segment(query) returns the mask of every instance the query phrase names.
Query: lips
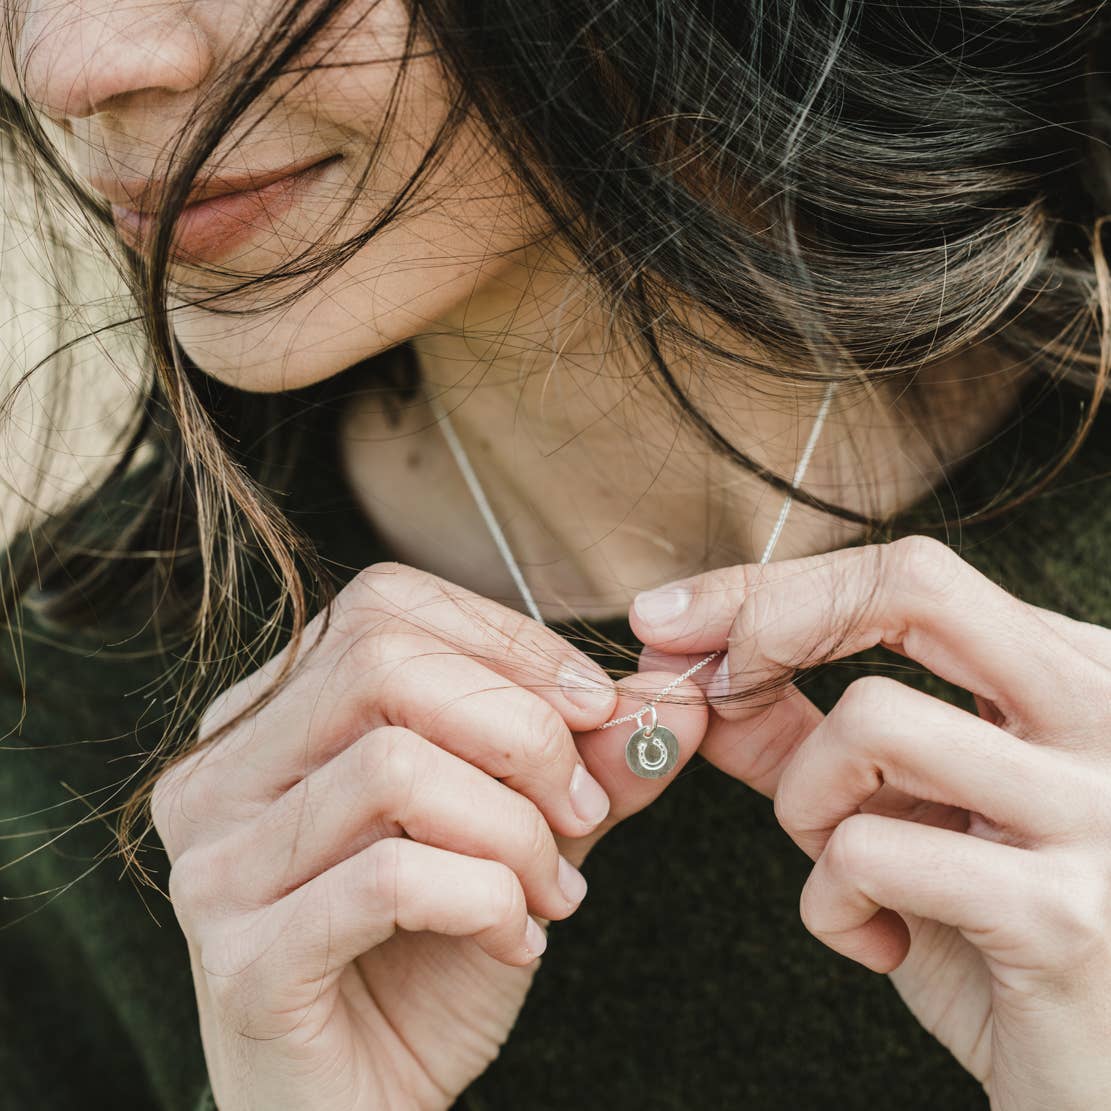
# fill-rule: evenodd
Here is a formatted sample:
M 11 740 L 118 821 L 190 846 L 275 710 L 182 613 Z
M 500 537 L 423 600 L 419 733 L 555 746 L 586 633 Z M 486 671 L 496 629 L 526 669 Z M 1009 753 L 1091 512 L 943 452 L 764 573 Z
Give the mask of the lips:
M 332 155 L 304 166 L 252 176 L 247 187 L 236 189 L 228 179 L 212 179 L 197 194 L 199 198 L 183 208 L 175 224 L 171 252 L 176 257 L 190 256 L 201 259 L 212 259 L 226 254 L 252 236 L 262 233 L 274 234 L 282 217 L 343 156 Z M 112 204 L 114 224 L 125 242 L 137 249 L 144 248 L 153 232 L 156 217 L 151 209 L 136 209 L 123 204 Z

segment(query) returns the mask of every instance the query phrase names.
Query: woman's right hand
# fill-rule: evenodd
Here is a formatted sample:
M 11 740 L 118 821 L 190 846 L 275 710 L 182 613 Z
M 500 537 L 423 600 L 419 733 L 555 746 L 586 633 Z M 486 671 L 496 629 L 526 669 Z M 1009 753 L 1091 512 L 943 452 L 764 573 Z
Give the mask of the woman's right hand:
M 673 776 L 648 781 L 631 775 L 609 730 L 583 746 L 603 789 L 586 771 L 574 737 L 636 707 L 671 676 L 635 675 L 617 684 L 567 641 L 532 619 L 434 576 L 397 563 L 381 563 L 362 571 L 338 594 L 327 629 L 321 613 L 308 624 L 304 644 L 323 638 L 273 701 L 163 773 L 152 796 L 153 821 L 171 861 L 169 895 L 188 944 L 209 1077 L 219 1111 L 412 1111 L 447 1107 L 495 1057 L 513 1025 L 538 965 L 545 932 L 532 918 L 565 919 L 579 905 L 586 882 L 560 855 L 560 842 L 578 862 L 607 829 L 654 799 Z M 200 741 L 250 703 L 284 663 L 282 653 L 215 699 L 201 719 Z M 690 757 L 705 728 L 706 710 L 695 705 L 669 708 L 669 723 L 684 740 L 680 763 Z M 589 680 L 581 687 L 558 675 L 564 663 Z M 689 679 L 680 694 L 699 694 Z M 535 691 L 520 685 L 542 675 Z

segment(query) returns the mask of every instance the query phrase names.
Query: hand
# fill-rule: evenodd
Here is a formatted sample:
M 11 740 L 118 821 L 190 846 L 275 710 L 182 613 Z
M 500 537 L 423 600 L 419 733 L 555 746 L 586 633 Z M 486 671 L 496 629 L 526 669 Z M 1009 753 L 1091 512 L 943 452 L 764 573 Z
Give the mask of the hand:
M 274 699 L 213 740 L 211 735 L 249 705 L 284 663 L 290 647 L 214 700 L 199 723 L 201 747 L 158 778 L 152 802 L 153 820 L 171 861 L 169 894 L 189 947 L 206 1061 L 220 1111 L 373 1111 L 445 1108 L 498 1055 L 538 966 L 545 933 L 528 915 L 565 919 L 579 905 L 586 883 L 559 850 L 578 863 L 604 832 L 657 796 L 669 780 L 640 780 L 625 768 L 619 730 L 590 732 L 610 717 L 639 707 L 638 689 L 659 687 L 641 675 L 617 684 L 571 644 L 529 618 L 433 576 L 392 562 L 365 569 L 339 595 L 327 625 L 319 614 L 307 627 L 304 645 L 321 640 Z M 684 743 L 681 763 L 696 749 L 708 718 L 704 703 L 668 716 Z M 557 675 L 565 662 L 584 678 L 577 685 Z
M 206 1060 L 219 1111 L 375 1111 L 448 1107 L 497 1054 L 524 1000 L 546 939 L 529 914 L 562 920 L 578 908 L 586 883 L 574 867 L 605 831 L 658 796 L 667 780 L 640 780 L 625 768 L 620 731 L 589 732 L 610 717 L 639 707 L 638 676 L 615 686 L 591 660 L 539 623 L 425 573 L 381 563 L 358 574 L 339 595 L 328 625 L 320 614 L 308 624 L 304 645 L 322 639 L 276 698 L 160 775 L 152 800 L 153 819 L 170 859 L 170 897 L 188 944 Z M 287 650 L 214 699 L 200 720 L 201 742 L 248 705 L 283 664 Z M 707 713 L 702 704 L 669 715 L 687 760 L 701 739 Z
M 657 597 L 672 603 L 669 621 L 638 601 L 629 617 L 634 632 L 646 645 L 641 666 L 678 672 L 715 649 L 727 649 L 724 676 L 711 664 L 694 676 L 711 699 L 711 721 L 700 751 L 708 761 L 774 799 L 776 817 L 795 843 L 816 862 L 801 893 L 800 914 L 809 932 L 835 951 L 890 977 L 912 1012 L 984 1086 L 996 1111 L 1111 1108 L 1111 631 L 1022 602 L 983 576 L 938 540 L 916 537 L 771 564 L 725 568 L 660 588 Z M 791 683 L 776 700 L 766 694 L 717 703 L 722 692 L 764 690 L 825 658 L 838 658 L 881 644 L 973 693 L 980 717 L 881 675 L 856 679 L 826 717 Z

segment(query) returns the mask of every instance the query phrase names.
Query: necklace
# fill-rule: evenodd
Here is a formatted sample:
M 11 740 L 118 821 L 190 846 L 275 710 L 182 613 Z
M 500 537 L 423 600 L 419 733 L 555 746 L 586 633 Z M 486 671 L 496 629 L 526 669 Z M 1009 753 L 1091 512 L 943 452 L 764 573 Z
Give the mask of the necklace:
M 626 743 L 626 762 L 631 771 L 643 778 L 657 778 L 667 774 L 677 763 L 679 752 L 678 742 L 673 732 L 659 723 L 655 703 L 725 650 L 719 649 L 707 656 L 670 682 L 638 710 L 613 719 L 598 727 L 603 729 L 634 720 L 638 726 Z M 542 625 L 546 625 L 509 545 L 499 525 L 464 449 L 455 432 L 448 415 L 435 395 L 425 391 L 429 403 L 479 510 L 531 616 Z M 829 382 L 793 477 L 790 493 L 786 496 L 760 561 L 761 566 L 769 561 L 785 524 L 793 499 L 793 492 L 799 488 L 808 466 L 836 389 L 836 383 Z M 647 715 L 647 725 L 641 719 Z

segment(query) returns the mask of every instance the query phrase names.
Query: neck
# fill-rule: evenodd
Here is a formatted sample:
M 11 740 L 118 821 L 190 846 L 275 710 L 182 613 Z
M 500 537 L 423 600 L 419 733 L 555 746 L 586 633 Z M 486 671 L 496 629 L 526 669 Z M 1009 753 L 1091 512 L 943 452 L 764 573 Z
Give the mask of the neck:
M 709 448 L 651 375 L 636 347 L 620 344 L 585 289 L 535 266 L 528 271 L 510 270 L 469 303 L 466 314 L 412 340 L 426 394 L 404 411 L 397 427 L 386 422 L 381 401 L 369 395 L 355 399 L 341 427 L 342 454 L 355 494 L 400 559 L 523 611 L 525 606 L 426 400 L 433 393 L 446 411 L 545 620 L 621 617 L 635 592 L 714 567 L 759 560 L 779 513 L 784 495 Z M 843 389 L 831 409 L 802 486 L 817 495 L 864 514 L 885 515 L 916 501 L 938 481 L 946 463 L 977 446 L 1018 398 L 1017 376 L 984 374 L 982 359 L 963 368 L 951 359 L 928 370 L 935 430 L 916 425 L 882 392 L 846 400 Z M 665 349 L 664 356 L 685 394 L 723 435 L 760 463 L 790 481 L 825 389 L 744 377 L 737 367 L 717 367 Z M 859 527 L 794 502 L 774 558 L 791 558 L 839 547 L 859 534 Z

